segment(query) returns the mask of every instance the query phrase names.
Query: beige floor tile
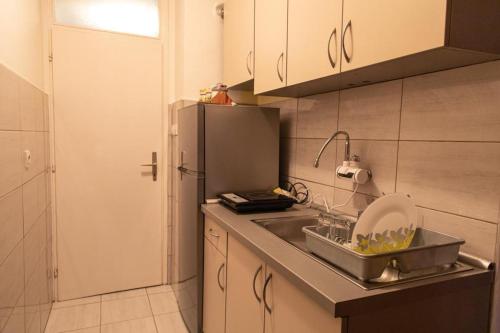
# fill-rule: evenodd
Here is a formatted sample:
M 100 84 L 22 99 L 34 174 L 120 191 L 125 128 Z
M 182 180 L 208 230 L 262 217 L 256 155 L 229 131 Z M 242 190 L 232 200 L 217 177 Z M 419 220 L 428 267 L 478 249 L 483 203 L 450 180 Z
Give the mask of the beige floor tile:
M 177 302 L 173 293 L 169 292 L 170 293 L 165 293 L 153 294 L 149 295 L 149 299 L 151 304 L 152 310 L 155 315 L 160 314 L 166 313 L 177 312 L 178 308 Z
M 102 324 L 105 324 L 123 321 L 147 317 L 152 315 L 151 309 L 149 303 L 147 296 L 140 296 L 138 297 L 120 299 L 102 302 Z
M 100 322 L 100 303 L 95 303 L 91 304 L 87 304 L 57 309 L 52 310 L 45 333 L 53 333 L 69 331 L 98 326 Z
M 59 302 L 55 302 L 53 305 L 53 309 L 55 309 L 73 306 L 89 304 L 96 303 L 100 303 L 101 299 L 101 296 L 94 296 L 92 297 L 87 297 L 78 299 L 70 300 Z
M 161 285 L 159 286 L 158 286 L 146 288 L 146 290 L 149 295 L 154 294 L 160 293 L 173 292 L 173 290 L 171 286 L 169 285 Z
M 143 288 L 139 289 L 136 289 L 124 291 L 102 295 L 102 301 L 107 301 L 114 300 L 123 299 L 141 296 L 146 296 L 146 290 Z
M 173 312 L 175 313 L 164 314 L 156 316 L 155 315 L 155 319 L 158 330 L 159 333 L 186 333 L 188 332 L 186 328 L 182 318 L 179 312 Z
M 144 318 L 120 322 L 101 326 L 101 333 L 157 333 L 155 322 L 152 316 L 147 318 Z

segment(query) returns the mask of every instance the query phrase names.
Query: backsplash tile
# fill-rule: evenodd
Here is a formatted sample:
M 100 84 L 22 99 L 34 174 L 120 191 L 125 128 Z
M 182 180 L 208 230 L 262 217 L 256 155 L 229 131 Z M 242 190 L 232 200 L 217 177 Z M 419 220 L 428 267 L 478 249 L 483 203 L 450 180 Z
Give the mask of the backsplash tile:
M 279 174 L 285 176 L 295 176 L 295 170 L 296 162 L 295 164 L 296 146 L 296 138 L 282 138 L 280 141 L 280 156 L 279 160 L 280 166 Z
M 429 74 L 405 79 L 403 90 L 403 108 L 401 124 L 401 140 L 408 140 L 477 141 L 500 141 L 500 62 L 489 63 Z
M 495 260 L 496 237 L 498 229 L 498 225 L 482 221 L 432 210 L 424 208 L 419 208 L 419 215 L 422 216 L 423 227 L 464 239 L 466 239 L 466 243 L 462 247 L 462 251 L 493 261 Z
M 0 333 L 43 332 L 53 301 L 52 247 L 51 226 L 50 189 L 48 125 L 48 98 L 44 93 L 0 65 L 0 252 Z M 30 150 L 32 159 L 30 166 L 24 163 L 24 150 Z
M 407 142 L 400 142 L 397 184 L 397 191 L 410 194 L 420 206 L 430 208 L 497 223 L 499 214 L 500 200 L 500 143 L 442 142 Z
M 268 104 L 264 105 L 267 107 L 271 107 L 280 108 L 280 137 L 284 138 L 285 137 L 296 137 L 297 129 L 297 99 L 292 98 L 281 101 Z
M 325 141 L 324 139 L 297 139 L 295 176 L 300 179 L 306 180 L 327 185 L 333 186 L 335 177 L 334 178 L 336 148 L 334 142 L 327 147 L 322 156 L 320 162 L 319 167 L 315 168 L 313 165 L 317 155 Z
M 329 93 L 300 98 L 298 104 L 297 133 L 296 132 L 298 138 L 329 138 L 338 127 L 338 114 L 339 92 L 333 92 Z
M 340 93 L 339 124 L 339 130 L 347 131 L 353 139 L 397 140 L 399 136 L 399 128 L 401 104 L 402 84 L 402 80 L 396 80 L 372 85 L 343 90 Z
M 396 168 L 397 164 L 398 145 L 397 141 L 352 140 L 351 140 L 351 156 L 357 155 L 361 157 L 361 166 L 370 169 L 373 174 L 372 180 L 366 184 L 359 185 L 358 192 L 375 196 L 380 196 L 384 193 L 391 193 L 395 191 Z M 339 140 L 337 144 L 337 160 L 336 165 L 341 165 L 344 158 L 344 150 L 345 140 Z M 353 181 L 336 178 L 336 187 L 349 190 L 353 190 Z

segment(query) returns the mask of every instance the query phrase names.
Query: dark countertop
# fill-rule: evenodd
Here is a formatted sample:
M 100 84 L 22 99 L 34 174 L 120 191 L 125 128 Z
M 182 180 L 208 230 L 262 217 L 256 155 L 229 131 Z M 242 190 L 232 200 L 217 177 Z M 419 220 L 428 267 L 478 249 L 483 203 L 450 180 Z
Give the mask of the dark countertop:
M 335 317 L 344 317 L 367 312 L 375 308 L 396 306 L 402 302 L 414 301 L 471 287 L 475 287 L 481 284 L 493 284 L 493 271 L 478 269 L 442 276 L 438 276 L 372 290 L 365 290 L 343 277 L 332 267 L 328 267 L 251 221 L 257 219 L 291 216 L 317 215 L 317 211 L 297 205 L 286 211 L 267 213 L 245 214 L 237 214 L 219 204 L 204 204 L 202 208 L 203 213 L 212 218 L 232 236 L 248 247 L 265 262 L 285 276 L 298 287 L 335 315 Z

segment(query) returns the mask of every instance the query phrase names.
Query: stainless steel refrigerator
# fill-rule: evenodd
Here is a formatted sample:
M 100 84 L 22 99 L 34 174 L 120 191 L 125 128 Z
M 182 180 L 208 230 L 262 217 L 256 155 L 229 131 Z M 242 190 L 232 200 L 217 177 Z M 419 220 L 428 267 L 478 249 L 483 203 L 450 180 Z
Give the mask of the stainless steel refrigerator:
M 216 198 L 219 193 L 271 189 L 279 185 L 279 109 L 244 106 L 222 106 L 206 104 L 197 104 L 179 110 L 178 126 L 180 163 L 177 174 L 179 187 L 179 194 L 177 202 L 178 217 L 174 237 L 174 253 L 176 264 L 173 265 L 173 288 L 185 323 L 191 333 L 202 332 L 203 278 L 203 240 L 204 224 L 200 206 L 207 199 Z

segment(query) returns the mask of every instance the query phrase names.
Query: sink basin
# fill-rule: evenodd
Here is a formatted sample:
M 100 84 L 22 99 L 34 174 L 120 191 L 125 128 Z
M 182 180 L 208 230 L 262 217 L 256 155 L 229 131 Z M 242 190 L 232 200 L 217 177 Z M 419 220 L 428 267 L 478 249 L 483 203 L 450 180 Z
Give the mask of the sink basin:
M 290 243 L 303 251 L 308 252 L 305 241 L 307 240 L 303 231 L 302 232 L 302 227 L 316 225 L 321 217 L 319 215 L 309 216 L 286 217 L 267 219 L 263 219 L 251 220 L 255 223 L 266 229 L 280 238 Z

